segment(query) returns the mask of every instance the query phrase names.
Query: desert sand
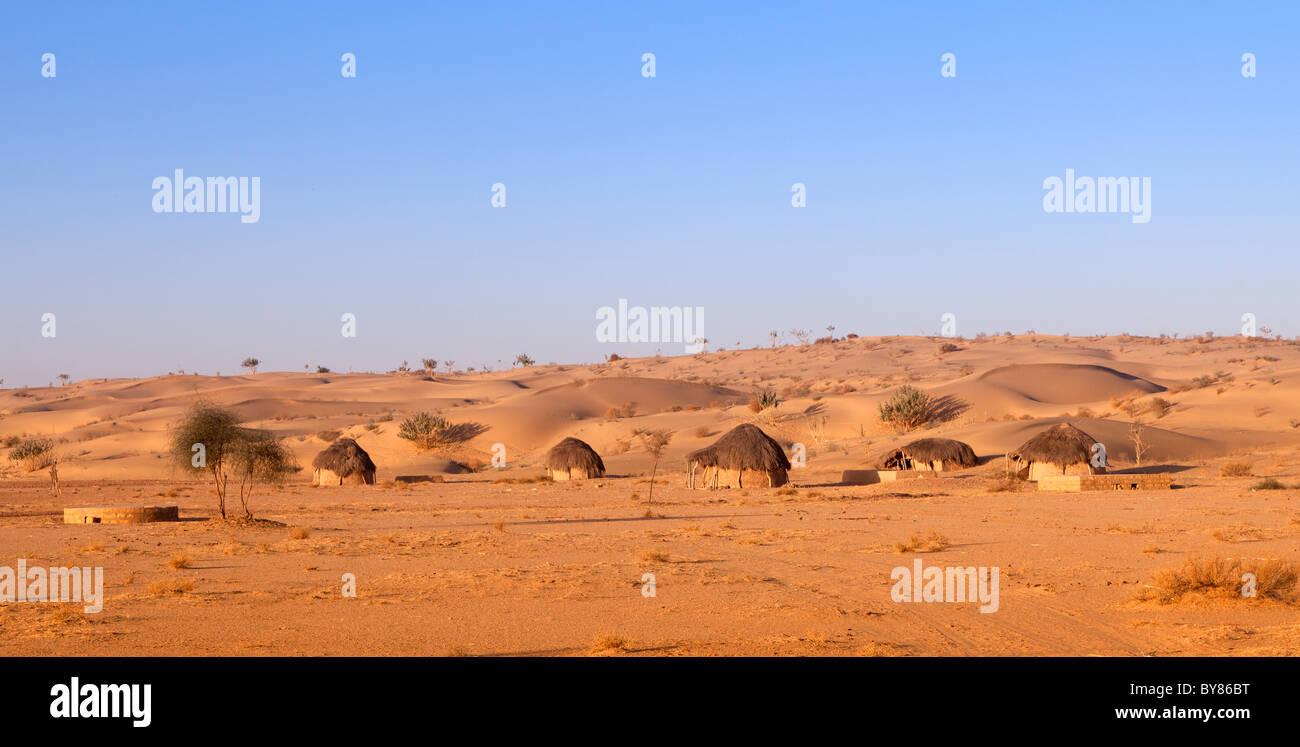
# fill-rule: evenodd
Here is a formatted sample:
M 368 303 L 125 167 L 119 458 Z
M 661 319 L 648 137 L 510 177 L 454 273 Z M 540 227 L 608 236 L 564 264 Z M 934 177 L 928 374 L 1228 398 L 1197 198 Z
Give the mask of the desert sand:
M 105 568 L 105 609 L 89 615 L 62 604 L 0 604 L 0 655 L 1292 655 L 1300 653 L 1300 608 L 1290 601 L 1190 595 L 1170 604 L 1141 598 L 1155 573 L 1195 557 L 1298 560 L 1300 551 L 1300 342 L 1254 338 L 1086 338 L 1023 334 L 957 340 L 917 337 L 855 338 L 805 345 L 468 373 L 184 375 L 81 381 L 62 387 L 0 390 L 0 437 L 39 436 L 56 439 L 64 492 L 56 499 L 43 472 L 27 474 L 5 459 L 0 480 L 0 562 Z M 251 505 L 261 524 L 216 521 L 212 486 L 171 466 L 165 456 L 168 429 L 199 396 L 237 411 L 248 424 L 282 435 L 305 469 L 285 485 L 256 492 Z M 1069 421 L 1106 444 L 1112 470 L 1136 469 L 1130 422 L 1144 423 L 1143 470 L 1172 473 L 1173 490 L 1063 493 L 1007 481 L 1002 455 L 1049 425 Z M 784 489 L 686 490 L 685 455 L 748 421 L 786 444 L 804 443 L 808 457 Z M 896 603 L 890 571 L 918 559 L 928 564 L 998 567 L 1001 574 L 1000 608 L 986 615 L 971 604 Z M 841 485 L 842 471 L 867 468 L 884 449 L 921 436 L 956 438 L 971 444 L 984 463 L 937 477 L 869 485 Z M 376 486 L 310 487 L 311 458 L 339 434 L 357 439 L 379 466 Z M 396 435 L 401 418 L 424 410 L 481 426 L 478 437 L 449 453 L 419 452 Z M 609 473 L 603 478 L 565 484 L 540 480 L 544 451 L 567 435 L 582 438 L 601 454 Z M 179 504 L 181 522 L 125 526 L 63 524 L 63 506 Z M 944 404 L 940 421 L 903 435 L 881 422 L 877 406 L 908 382 Z M 649 504 L 651 458 L 630 433 L 639 427 L 672 431 Z M 910 536 L 940 534 L 947 546 L 930 552 L 899 551 Z M 755 413 L 747 403 L 764 390 L 779 393 L 780 407 Z M 442 482 L 394 483 L 397 475 L 436 475 Z M 341 594 L 343 573 L 356 576 L 356 597 Z M 491 467 L 495 444 L 504 444 L 505 468 Z M 1224 476 L 1227 463 L 1248 464 L 1248 475 Z M 1284 489 L 1254 490 L 1263 477 L 1281 481 Z M 643 595 L 644 574 L 654 574 L 655 596 Z

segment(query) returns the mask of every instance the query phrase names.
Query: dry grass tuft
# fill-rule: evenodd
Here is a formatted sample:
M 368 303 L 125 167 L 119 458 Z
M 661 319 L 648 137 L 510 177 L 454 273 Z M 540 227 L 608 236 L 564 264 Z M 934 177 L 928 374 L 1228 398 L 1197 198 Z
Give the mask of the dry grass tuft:
M 1011 492 L 1019 492 L 1025 487 L 1026 483 L 1022 480 L 1013 476 L 1003 476 L 987 487 L 985 491 L 990 493 Z
M 148 589 L 150 593 L 156 596 L 163 596 L 171 594 L 181 594 L 189 592 L 195 588 L 195 584 L 192 580 L 184 579 L 170 579 L 166 580 L 158 580 L 150 582 Z
M 191 568 L 192 560 L 188 554 L 182 552 L 174 555 L 169 559 L 168 564 L 172 569 L 182 569 Z
M 857 655 L 863 657 L 898 657 L 903 655 L 902 650 L 897 646 L 890 643 L 878 641 L 870 641 L 857 650 Z
M 1191 595 L 1228 599 L 1245 599 L 1246 574 L 1255 574 L 1255 597 L 1289 601 L 1293 598 L 1297 582 L 1300 578 L 1300 564 L 1290 561 L 1272 559 L 1257 561 L 1244 561 L 1233 558 L 1205 558 L 1191 557 L 1179 568 L 1156 570 L 1148 588 L 1139 594 L 1139 599 L 1157 601 L 1163 604 L 1171 604 Z
M 949 540 L 944 536 L 932 530 L 927 534 L 913 533 L 906 542 L 899 542 L 895 544 L 896 551 L 901 553 L 912 552 L 926 553 L 942 551 L 950 546 Z
M 642 562 L 651 563 L 666 563 L 670 562 L 670 557 L 667 553 L 656 551 L 642 551 L 638 557 Z
M 303 540 L 310 537 L 312 531 L 310 527 L 301 526 L 291 528 L 288 533 L 289 539 L 299 540 Z
M 1226 477 L 1248 477 L 1253 475 L 1253 468 L 1251 464 L 1246 462 L 1230 462 L 1222 465 L 1220 469 L 1220 475 Z
M 626 650 L 629 642 L 625 637 L 614 634 L 598 635 L 594 638 L 591 649 L 592 653 L 606 653 L 614 651 L 621 651 Z

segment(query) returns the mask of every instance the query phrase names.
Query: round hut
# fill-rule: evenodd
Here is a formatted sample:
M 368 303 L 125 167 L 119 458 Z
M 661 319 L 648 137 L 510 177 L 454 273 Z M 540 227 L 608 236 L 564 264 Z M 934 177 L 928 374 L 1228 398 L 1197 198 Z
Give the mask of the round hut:
M 600 456 L 588 443 L 573 437 L 567 437 L 546 452 L 545 465 L 552 480 L 563 481 L 601 477 L 605 476 L 605 466 Z
M 977 466 L 978 460 L 972 448 L 966 443 L 952 439 L 936 438 L 921 438 L 886 453 L 879 463 L 882 469 L 928 471 L 939 471 L 960 469 Z
M 1105 471 L 1105 468 L 1094 468 L 1091 463 L 1092 449 L 1097 440 L 1069 423 L 1060 423 L 1035 435 L 1015 450 L 1007 454 L 1006 459 L 1015 461 L 1017 474 L 1034 482 L 1044 475 L 1070 474 L 1092 474 Z
M 772 438 L 752 424 L 742 424 L 726 433 L 713 444 L 688 455 L 689 474 L 688 487 L 695 489 L 727 487 L 778 487 L 788 482 L 788 470 L 792 467 L 782 447 Z
M 313 484 L 321 486 L 356 485 L 375 485 L 376 466 L 366 451 L 353 438 L 340 438 L 316 455 L 312 463 L 314 469 Z

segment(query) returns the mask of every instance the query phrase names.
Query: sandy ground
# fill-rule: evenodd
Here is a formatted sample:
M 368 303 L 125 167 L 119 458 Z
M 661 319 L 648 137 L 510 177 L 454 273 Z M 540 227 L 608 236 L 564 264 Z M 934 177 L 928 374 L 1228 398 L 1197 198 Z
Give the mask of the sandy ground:
M 1300 652 L 1300 607 L 1282 601 L 1190 598 L 1171 605 L 1137 600 L 1157 569 L 1179 567 L 1189 556 L 1300 560 L 1300 490 L 1252 490 L 1263 475 L 1294 487 L 1300 477 L 1300 347 L 1292 342 L 1234 339 L 1064 338 L 1024 335 L 957 341 L 957 351 L 940 352 L 942 340 L 923 338 L 850 339 L 827 344 L 483 373 L 184 376 L 78 382 L 66 387 L 0 390 L 0 436 L 45 435 L 59 440 L 64 493 L 55 499 L 42 475 L 9 470 L 0 482 L 0 565 L 103 566 L 105 610 L 84 615 L 67 604 L 0 604 L 0 655 L 632 655 L 1292 655 Z M 380 466 L 378 487 L 311 488 L 306 474 L 253 497 L 255 515 L 278 524 L 248 527 L 209 520 L 216 505 L 209 486 L 170 469 L 162 457 L 167 428 L 198 394 L 235 409 L 251 424 L 282 434 L 305 465 L 335 431 L 357 438 Z M 1048 425 L 1066 419 L 1105 442 L 1115 468 L 1134 467 L 1128 426 L 1141 416 L 1150 448 L 1142 466 L 1174 474 L 1175 490 L 1076 494 L 1004 489 L 1001 454 Z M 788 489 L 686 490 L 683 456 L 741 422 L 756 422 L 782 441 L 806 443 L 809 458 Z M 862 486 L 839 485 L 841 470 L 866 467 L 881 450 L 920 434 L 959 438 L 972 444 L 986 463 L 939 478 Z M 974 604 L 892 602 L 890 571 L 918 559 L 926 564 L 998 567 L 1001 581 L 999 611 L 982 615 Z M 423 409 L 483 426 L 483 434 L 449 455 L 420 454 L 395 435 L 400 418 Z M 917 433 L 898 435 L 878 421 L 877 404 L 907 382 L 948 400 L 949 419 Z M 581 484 L 536 482 L 545 449 L 568 434 L 588 440 L 604 457 L 611 475 Z M 133 526 L 61 524 L 63 506 L 179 504 L 182 522 Z M 629 435 L 632 428 L 665 428 L 674 432 L 648 505 L 650 459 Z M 947 538 L 947 549 L 902 553 L 895 544 L 932 532 Z M 452 463 L 486 466 L 496 443 L 506 445 L 507 469 L 460 473 Z M 776 413 L 752 413 L 745 402 L 765 389 L 783 395 Z M 439 474 L 446 482 L 396 486 L 397 474 Z M 1222 477 L 1226 462 L 1247 462 L 1253 476 Z M 354 599 L 340 593 L 346 572 L 358 579 Z M 641 593 L 646 573 L 655 574 L 655 597 Z

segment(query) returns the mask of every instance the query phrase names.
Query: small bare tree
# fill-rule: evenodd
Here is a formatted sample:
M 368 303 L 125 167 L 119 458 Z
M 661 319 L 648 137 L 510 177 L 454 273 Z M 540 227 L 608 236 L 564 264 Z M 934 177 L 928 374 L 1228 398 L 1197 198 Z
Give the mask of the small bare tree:
M 664 449 L 671 440 L 672 432 L 664 429 L 655 430 L 647 429 L 637 429 L 634 433 L 640 440 L 647 453 L 653 457 L 652 469 L 649 492 L 648 503 L 652 505 L 653 499 L 653 491 L 658 464 Z
M 258 366 L 260 365 L 260 361 L 254 357 L 248 357 L 242 361 L 241 366 L 251 375 L 255 374 Z
M 1141 467 L 1144 454 L 1149 450 L 1149 446 L 1144 439 L 1144 426 L 1140 420 L 1135 420 L 1130 424 L 1129 429 L 1130 438 L 1134 444 L 1136 466 Z

